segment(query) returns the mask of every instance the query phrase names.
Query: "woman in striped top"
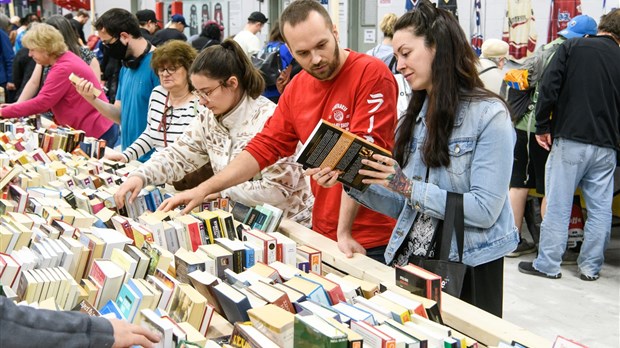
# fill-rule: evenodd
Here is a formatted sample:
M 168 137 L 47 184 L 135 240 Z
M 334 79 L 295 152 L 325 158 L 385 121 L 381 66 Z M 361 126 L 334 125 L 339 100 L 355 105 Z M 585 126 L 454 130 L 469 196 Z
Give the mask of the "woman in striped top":
M 186 42 L 176 40 L 172 40 L 157 48 L 154 52 L 151 64 L 152 68 L 159 76 L 161 85 L 154 88 L 149 99 L 148 123 L 146 128 L 140 136 L 122 153 L 106 149 L 105 158 L 118 161 L 127 162 L 138 158 L 156 149 L 167 147 L 177 139 L 197 114 L 200 106 L 197 99 L 192 93 L 193 88 L 189 80 L 189 69 L 197 54 L 194 48 Z

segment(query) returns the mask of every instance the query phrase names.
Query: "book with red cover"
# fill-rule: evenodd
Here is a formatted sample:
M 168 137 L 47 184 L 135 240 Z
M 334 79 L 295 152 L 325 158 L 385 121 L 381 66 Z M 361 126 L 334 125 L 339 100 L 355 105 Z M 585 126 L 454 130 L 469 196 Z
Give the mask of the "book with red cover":
M 400 287 L 405 289 L 417 295 L 436 301 L 441 309 L 441 277 L 420 267 L 413 264 L 409 264 L 404 266 L 396 266 L 395 271 L 396 284 Z

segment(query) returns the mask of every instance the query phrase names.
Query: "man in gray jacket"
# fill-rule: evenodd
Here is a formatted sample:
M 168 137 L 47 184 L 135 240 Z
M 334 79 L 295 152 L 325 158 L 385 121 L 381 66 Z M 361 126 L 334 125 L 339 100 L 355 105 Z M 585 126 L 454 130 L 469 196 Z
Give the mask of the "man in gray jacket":
M 0 347 L 69 347 L 130 347 L 136 345 L 147 347 L 151 347 L 161 339 L 156 334 L 144 328 L 122 320 L 88 316 L 79 312 L 68 312 L 38 309 L 26 306 L 18 306 L 4 296 L 0 296 Z

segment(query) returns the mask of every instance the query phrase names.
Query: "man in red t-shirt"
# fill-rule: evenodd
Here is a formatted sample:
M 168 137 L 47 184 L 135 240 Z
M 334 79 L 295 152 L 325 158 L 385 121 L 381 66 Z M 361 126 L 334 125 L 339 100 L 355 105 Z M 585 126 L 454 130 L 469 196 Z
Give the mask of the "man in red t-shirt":
M 305 142 L 319 121 L 324 119 L 356 134 L 386 149 L 392 149 L 396 119 L 397 86 L 392 74 L 381 61 L 366 55 L 344 49 L 338 46 L 338 33 L 327 12 L 318 2 L 311 0 L 300 0 L 290 4 L 281 15 L 281 27 L 286 42 L 293 56 L 304 70 L 293 79 L 282 95 L 273 116 L 268 120 L 263 129 L 225 169 L 193 190 L 183 192 L 162 203 L 161 209 L 168 210 L 182 204 L 186 205 L 184 212 L 188 212 L 208 195 L 250 179 L 263 168 L 272 164 L 280 158 L 292 155 L 300 142 Z M 340 184 L 330 188 L 322 188 L 312 180 L 312 190 L 316 200 L 313 209 L 313 230 L 337 241 L 340 250 L 350 258 L 355 251 L 384 262 L 383 253 L 394 226 L 394 219 L 360 206 L 345 193 Z

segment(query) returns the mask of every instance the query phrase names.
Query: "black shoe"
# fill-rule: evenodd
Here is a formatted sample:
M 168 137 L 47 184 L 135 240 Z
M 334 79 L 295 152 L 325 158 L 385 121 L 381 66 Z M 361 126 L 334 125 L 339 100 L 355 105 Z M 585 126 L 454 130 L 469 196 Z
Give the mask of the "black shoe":
M 533 244 L 524 239 L 521 239 L 516 249 L 512 252 L 506 255 L 506 257 L 512 258 L 521 256 L 522 255 L 533 253 L 537 251 L 536 245 Z
M 535 269 L 533 266 L 533 262 L 520 262 L 518 266 L 518 270 L 522 273 L 532 275 L 534 275 L 551 279 L 560 279 L 561 277 L 561 273 L 555 274 L 557 275 L 548 275 Z
M 586 281 L 594 281 L 598 279 L 599 279 L 599 274 L 593 275 L 594 276 L 586 275 L 582 273 L 581 275 L 580 273 L 580 279 Z

